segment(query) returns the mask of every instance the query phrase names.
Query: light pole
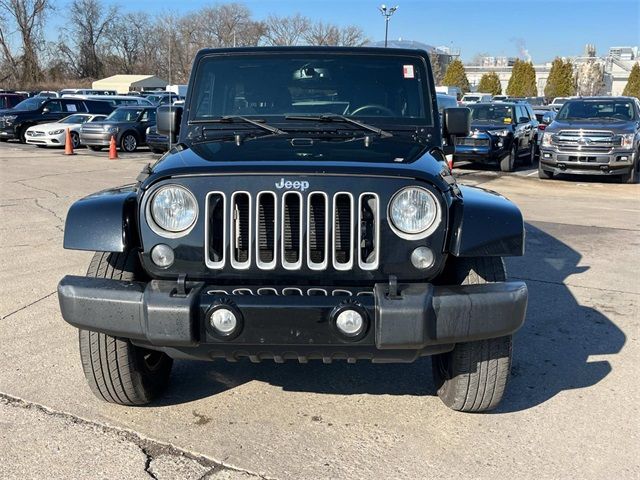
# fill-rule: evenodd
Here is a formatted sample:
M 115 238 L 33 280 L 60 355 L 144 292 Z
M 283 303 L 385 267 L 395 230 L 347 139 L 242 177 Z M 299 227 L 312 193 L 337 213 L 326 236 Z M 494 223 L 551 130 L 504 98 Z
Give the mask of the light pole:
M 379 8 L 380 12 L 385 18 L 385 40 L 384 44 L 385 48 L 387 47 L 388 29 L 390 18 L 395 12 L 398 8 L 398 6 L 390 7 L 389 8 L 383 3 Z

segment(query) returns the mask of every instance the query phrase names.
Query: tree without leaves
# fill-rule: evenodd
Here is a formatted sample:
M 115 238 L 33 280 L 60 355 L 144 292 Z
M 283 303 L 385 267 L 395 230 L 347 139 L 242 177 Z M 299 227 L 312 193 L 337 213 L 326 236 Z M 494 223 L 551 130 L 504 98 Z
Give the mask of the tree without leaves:
M 583 96 L 592 96 L 601 94 L 603 91 L 605 86 L 604 79 L 604 70 L 603 65 L 600 64 L 593 59 L 581 64 L 577 71 L 576 80 L 577 94 Z
M 624 90 L 623 91 L 623 96 L 632 96 L 640 99 L 640 64 L 636 63 L 632 68 L 631 72 Z
M 439 56 L 436 51 L 428 54 L 430 61 L 434 79 L 435 85 L 441 85 L 444 77 L 443 68 Z
M 462 92 L 466 93 L 470 91 L 470 85 L 462 62 L 458 59 L 454 59 L 449 65 L 444 76 L 442 83 L 447 86 L 459 87 Z
M 495 95 L 501 95 L 502 91 L 501 83 L 498 75 L 494 72 L 490 72 L 484 74 L 481 78 L 477 89 L 479 92 L 488 93 Z
M 14 77 L 14 81 L 19 80 L 23 86 L 38 82 L 41 78 L 41 72 L 38 60 L 38 48 L 41 43 L 41 30 L 46 11 L 49 7 L 49 0 L 0 0 L 0 10 L 12 19 L 20 38 L 22 47 L 20 57 L 16 56 L 11 52 L 10 39 L 6 32 L 9 21 L 4 14 L 0 16 L 0 46 L 5 64 L 9 65 L 12 71 L 10 75 Z
M 266 44 L 274 46 L 289 46 L 298 45 L 301 41 L 305 32 L 309 29 L 311 22 L 308 18 L 298 14 L 286 17 L 281 17 L 270 15 L 265 22 L 265 32 Z

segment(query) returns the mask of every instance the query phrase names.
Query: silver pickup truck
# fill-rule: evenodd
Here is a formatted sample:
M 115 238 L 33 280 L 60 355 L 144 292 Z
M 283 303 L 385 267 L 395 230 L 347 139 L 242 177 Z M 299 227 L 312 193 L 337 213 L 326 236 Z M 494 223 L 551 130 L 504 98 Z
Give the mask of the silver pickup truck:
M 540 146 L 539 177 L 548 180 L 558 174 L 578 174 L 616 176 L 624 183 L 637 183 L 640 152 L 640 101 L 632 97 L 586 97 L 571 99 L 565 103 L 553 122 L 545 129 Z

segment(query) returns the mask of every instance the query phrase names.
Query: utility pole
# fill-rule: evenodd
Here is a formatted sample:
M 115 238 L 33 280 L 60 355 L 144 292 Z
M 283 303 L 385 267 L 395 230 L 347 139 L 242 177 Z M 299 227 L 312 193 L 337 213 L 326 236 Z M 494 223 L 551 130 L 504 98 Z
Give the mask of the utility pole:
M 390 7 L 389 8 L 383 3 L 379 8 L 380 12 L 385 18 L 385 38 L 384 47 L 386 48 L 388 44 L 388 30 L 390 18 L 396 11 L 398 8 L 398 6 Z

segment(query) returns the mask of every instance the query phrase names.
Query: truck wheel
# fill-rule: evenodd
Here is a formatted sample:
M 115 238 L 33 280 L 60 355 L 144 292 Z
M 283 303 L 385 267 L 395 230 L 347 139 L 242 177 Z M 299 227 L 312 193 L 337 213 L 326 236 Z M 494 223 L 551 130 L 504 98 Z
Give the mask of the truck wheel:
M 631 168 L 630 172 L 626 174 L 621 176 L 621 179 L 622 183 L 631 184 L 639 183 L 638 182 L 638 160 L 637 159 Z M 640 158 L 640 150 L 637 154 L 638 158 Z
M 92 391 L 97 397 L 108 402 L 130 406 L 147 404 L 159 396 L 168 384 L 173 361 L 169 356 L 164 353 L 133 345 L 129 340 L 115 337 L 102 333 L 84 330 L 79 330 L 79 339 L 80 355 L 85 376 Z M 133 280 L 140 277 L 137 256 L 135 252 L 116 253 L 96 252 L 89 266 L 87 276 L 123 280 Z
M 512 354 L 512 335 L 501 337 L 457 344 L 452 351 L 432 356 L 432 368 L 438 395 L 445 405 L 455 410 L 467 412 L 480 412 L 494 409 L 501 400 L 510 374 Z M 507 279 L 504 264 L 501 257 L 457 258 L 452 274 L 463 285 L 471 285 L 498 282 Z
M 525 159 L 524 163 L 526 166 L 530 166 L 534 164 L 536 155 L 536 143 L 532 141 L 530 144 L 530 151 L 526 158 Z
M 512 172 L 514 169 L 517 156 L 517 147 L 518 146 L 514 145 L 511 150 L 510 154 L 504 157 L 500 162 L 500 170 L 503 172 Z
M 554 175 L 553 172 L 548 172 L 543 169 L 540 163 L 539 162 L 538 169 L 538 177 L 541 179 L 552 179 Z

